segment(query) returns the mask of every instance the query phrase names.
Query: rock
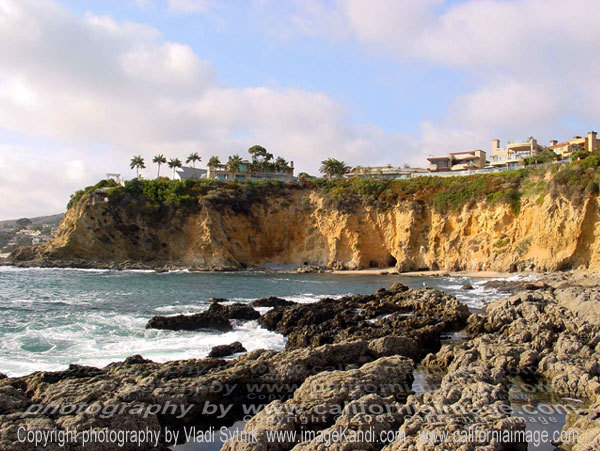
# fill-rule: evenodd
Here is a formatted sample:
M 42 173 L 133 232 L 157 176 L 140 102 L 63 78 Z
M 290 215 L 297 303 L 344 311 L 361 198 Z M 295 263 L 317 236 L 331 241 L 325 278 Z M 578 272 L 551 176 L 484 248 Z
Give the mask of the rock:
M 177 330 L 193 330 L 205 328 L 226 331 L 233 330 L 229 319 L 250 320 L 254 320 L 259 318 L 261 314 L 246 304 L 241 304 L 223 305 L 217 302 L 213 302 L 207 311 L 191 315 L 161 316 L 155 316 L 147 323 L 146 328 Z
M 362 339 L 370 340 L 376 338 L 401 335 L 413 339 L 417 344 L 416 349 L 423 353 L 436 349 L 439 345 L 442 332 L 461 329 L 466 323 L 469 313 L 467 307 L 450 295 L 433 289 L 410 290 L 402 284 L 394 284 L 390 290 L 383 289 L 372 295 L 357 295 L 334 299 L 326 298 L 316 303 L 300 304 L 285 308 L 277 307 L 263 315 L 259 320 L 259 324 L 265 328 L 282 334 L 288 338 L 286 349 L 292 349 Z
M 600 326 L 588 322 L 577 312 L 564 307 L 559 299 L 567 296 L 567 292 L 547 289 L 540 283 L 535 290 L 524 291 L 488 304 L 483 315 L 474 315 L 469 320 L 469 333 L 476 338 L 450 346 L 443 346 L 439 352 L 426 356 L 423 365 L 434 370 L 447 372 L 442 381 L 442 389 L 470 374 L 467 379 L 499 386 L 505 390 L 509 385 L 509 378 L 516 376 L 533 383 L 537 380 L 549 381 L 543 390 L 554 397 L 573 397 L 593 403 L 600 403 L 600 360 L 598 352 L 600 348 Z M 600 421 L 582 420 L 591 416 L 586 412 L 580 416 L 570 414 L 564 430 L 580 432 L 580 437 L 594 437 L 600 430 Z M 570 296 L 585 296 L 587 288 L 571 288 Z M 589 449 L 578 445 L 572 449 Z M 487 398 L 485 404 L 493 401 Z
M 390 286 L 389 290 L 393 292 L 403 292 L 409 290 L 409 288 L 405 285 L 400 282 L 396 282 Z
M 528 281 L 502 280 L 491 280 L 484 283 L 484 288 L 489 289 L 495 289 L 499 292 L 506 293 L 516 293 L 525 290 L 553 290 L 552 286 L 543 281 L 536 281 L 532 282 Z
M 7 377 L 4 373 L 0 373 L 0 380 L 3 379 L 7 378 Z
M 186 330 L 209 329 L 213 329 L 223 331 L 228 331 L 232 330 L 232 326 L 230 322 L 226 317 L 218 315 L 213 315 L 207 312 L 197 313 L 199 314 L 189 315 L 163 316 L 153 316 L 146 325 L 146 329 Z
M 472 284 L 468 283 L 464 284 L 461 288 L 463 290 L 473 290 L 474 288 Z
M 241 406 L 258 407 L 269 402 L 272 395 L 283 403 L 312 375 L 341 373 L 381 358 L 378 352 L 389 352 L 364 340 L 284 352 L 257 350 L 230 360 L 210 358 L 155 363 L 135 364 L 116 362 L 102 369 L 74 366 L 62 372 L 40 372 L 18 378 L 0 379 L 0 450 L 24 449 L 18 440 L 17 431 L 20 426 L 55 429 L 67 427 L 80 430 L 95 428 L 125 429 L 158 431 L 165 426 L 175 430 L 185 425 L 203 427 L 208 424 L 229 425 L 247 415 Z M 384 381 L 387 376 L 405 386 L 411 372 L 402 365 L 412 365 L 409 359 L 396 356 L 357 372 L 351 372 L 352 393 L 360 394 L 364 389 L 357 381 Z M 217 406 L 234 406 L 229 410 L 212 412 L 203 410 L 206 403 Z M 32 405 L 52 406 L 52 412 L 36 411 L 26 414 L 27 409 Z M 342 397 L 344 389 L 341 385 L 336 388 L 322 388 L 333 396 Z M 128 443 L 122 449 L 155 449 L 153 444 L 143 443 L 141 447 Z M 72 406 L 90 407 L 90 411 L 72 412 Z M 158 449 L 166 449 L 166 443 L 161 442 Z M 166 409 L 156 413 L 155 407 Z M 344 380 L 340 374 L 335 380 Z
M 383 275 L 389 275 L 389 272 L 387 271 L 382 271 L 378 274 Z
M 226 345 L 220 345 L 213 347 L 208 355 L 208 357 L 220 358 L 232 355 L 237 353 L 248 352 L 239 341 Z
M 229 302 L 229 300 L 224 298 L 216 298 L 214 297 L 209 299 L 209 303 L 225 303 Z
M 154 363 L 152 362 L 154 361 L 143 358 L 141 355 L 137 354 L 126 358 L 124 361 L 125 364 L 133 365 L 134 364 L 143 364 Z
M 230 319 L 247 320 L 255 320 L 260 318 L 260 313 L 253 308 L 247 304 L 235 303 L 235 304 L 219 306 L 223 308 L 221 310 L 224 316 Z M 216 305 L 221 305 L 219 304 L 214 304 L 210 307 L 217 311 Z
M 392 335 L 369 341 L 369 350 L 378 356 L 388 356 L 397 355 L 410 357 L 414 357 L 418 355 L 419 351 L 417 347 L 417 343 L 413 340 L 409 338 L 400 336 L 390 336 Z
M 284 402 L 277 400 L 267 406 L 246 424 L 244 430 L 252 435 L 253 441 L 236 438 L 229 439 L 223 446 L 222 450 L 254 450 L 259 451 L 291 449 L 298 442 L 294 441 L 272 443 L 268 440 L 269 434 L 286 431 L 296 431 L 299 438 L 301 431 L 320 430 L 338 424 L 348 423 L 350 418 L 354 417 L 352 407 L 359 412 L 376 412 L 399 411 L 400 405 L 397 401 L 405 399 L 411 389 L 413 364 L 411 360 L 400 356 L 382 358 L 364 365 L 357 369 L 322 372 L 306 379 L 290 399 Z M 379 427 L 391 429 L 401 423 L 402 415 L 398 414 L 395 418 L 390 413 L 387 423 Z M 307 445 L 298 449 L 310 449 Z
M 296 270 L 297 273 L 322 273 L 327 271 L 327 268 L 319 266 L 313 265 L 303 265 L 305 266 L 298 267 Z
M 266 297 L 268 298 L 263 298 L 255 300 L 249 304 L 253 307 L 286 307 L 291 306 L 297 304 L 297 303 L 276 297 Z

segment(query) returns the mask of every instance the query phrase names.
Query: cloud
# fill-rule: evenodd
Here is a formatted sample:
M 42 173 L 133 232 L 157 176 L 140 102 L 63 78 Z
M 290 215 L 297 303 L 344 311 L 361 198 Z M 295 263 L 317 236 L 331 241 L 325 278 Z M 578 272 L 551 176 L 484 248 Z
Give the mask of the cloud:
M 156 173 L 150 162 L 154 153 L 183 157 L 192 151 L 200 153 L 205 161 L 213 154 L 223 157 L 235 153 L 244 154 L 246 148 L 258 143 L 296 163 L 297 169 L 317 172 L 321 159 L 332 155 L 354 164 L 364 162 L 364 155 L 377 153 L 382 160 L 395 161 L 398 148 L 410 145 L 410 139 L 397 134 L 386 134 L 374 126 L 352 124 L 346 108 L 323 93 L 283 87 L 277 88 L 257 87 L 233 88 L 220 84 L 212 66 L 185 44 L 166 41 L 158 30 L 143 24 L 120 21 L 108 16 L 89 13 L 82 17 L 75 16 L 50 0 L 0 0 L 0 128 L 44 139 L 52 138 L 57 145 L 78 150 L 58 153 L 50 165 L 41 150 L 21 149 L 26 159 L 9 161 L 23 176 L 10 182 L 11 190 L 20 192 L 17 204 L 1 204 L 0 217 L 25 214 L 21 205 L 35 206 L 39 199 L 44 199 L 54 208 L 65 203 L 70 193 L 86 184 L 92 184 L 107 172 L 122 172 L 129 177 L 128 161 L 133 154 L 140 154 L 146 158 L 145 176 L 152 177 Z M 47 179 L 43 190 L 31 190 L 31 180 Z M 99 157 L 98 147 L 108 149 L 111 158 Z
M 600 14 L 600 2 L 593 0 L 575 0 L 567 2 L 560 0 L 471 0 L 456 2 L 444 0 L 338 0 L 334 2 L 319 2 L 320 8 L 297 1 L 295 11 L 288 17 L 287 26 L 312 36 L 327 37 L 336 42 L 340 41 L 340 29 L 346 40 L 356 42 L 367 52 L 388 58 L 410 68 L 425 64 L 462 74 L 470 91 L 456 95 L 444 119 L 436 122 L 435 127 L 450 133 L 462 128 L 466 136 L 497 136 L 502 134 L 508 139 L 535 131 L 548 136 L 568 127 L 563 124 L 573 118 L 584 119 L 597 116 L 600 111 L 598 100 L 600 72 L 600 62 L 595 56 L 600 52 L 600 29 L 597 25 L 597 18 Z M 431 134 L 433 122 L 428 122 L 420 130 Z M 329 24 L 334 19 L 340 25 L 332 32 Z M 422 143 L 428 142 L 428 136 L 422 136 Z
M 168 10 L 181 13 L 202 13 L 206 12 L 211 8 L 212 4 L 212 0 L 168 0 Z
M 94 161 L 80 159 L 84 154 L 81 149 L 76 148 L 30 147 L 26 146 L 0 145 L 0 171 L 3 175 L 0 179 L 0 190 L 3 194 L 2 202 L 0 208 L 0 215 L 3 219 L 25 217 L 47 214 L 54 214 L 65 210 L 69 196 L 76 189 L 82 188 L 92 180 L 97 180 L 105 176 L 102 167 L 110 162 L 112 156 L 99 154 Z

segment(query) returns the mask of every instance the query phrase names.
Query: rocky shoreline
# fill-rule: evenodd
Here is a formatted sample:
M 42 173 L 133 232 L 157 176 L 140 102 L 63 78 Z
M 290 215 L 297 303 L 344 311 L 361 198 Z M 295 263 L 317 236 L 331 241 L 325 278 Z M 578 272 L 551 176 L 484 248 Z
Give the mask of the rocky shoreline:
M 244 435 L 228 438 L 223 450 L 301 450 L 310 448 L 344 450 L 459 449 L 502 450 L 525 449 L 526 420 L 514 415 L 509 393 L 517 378 L 547 387 L 553 396 L 580 399 L 582 408 L 568 414 L 564 430 L 579 433 L 579 443 L 563 443 L 561 449 L 596 450 L 600 442 L 600 295 L 589 274 L 553 274 L 535 283 L 508 282 L 503 288 L 515 291 L 512 295 L 490 303 L 483 314 L 473 314 L 452 295 L 430 288 L 412 290 L 399 283 L 371 294 L 323 300 L 312 304 L 297 304 L 277 298 L 265 298 L 243 306 L 215 300 L 204 315 L 149 318 L 149 326 L 182 329 L 227 327 L 227 322 L 257 319 L 262 326 L 288 337 L 285 351 L 258 350 L 245 354 L 242 343 L 233 343 L 230 348 L 214 349 L 216 357 L 157 363 L 135 356 L 101 369 L 71 365 L 66 371 L 40 372 L 17 378 L 0 377 L 0 449 L 23 450 L 19 427 L 32 431 L 77 431 L 72 442 L 60 446 L 52 441 L 42 449 L 80 449 L 86 431 L 107 429 L 116 431 L 149 430 L 157 433 L 157 442 L 126 442 L 120 449 L 166 449 L 184 441 L 185 428 L 218 428 L 245 420 Z M 416 367 L 441 375 L 440 385 L 427 393 L 416 393 L 413 386 Z M 447 433 L 473 438 L 468 443 L 450 439 L 431 442 Z M 449 341 L 444 338 L 457 331 L 465 338 Z M 273 435 L 286 432 L 285 438 L 273 441 Z M 270 307 L 262 316 L 254 307 Z M 93 449 L 115 449 L 106 443 Z M 338 437 L 329 445 L 322 437 Z M 233 359 L 219 358 L 234 353 Z

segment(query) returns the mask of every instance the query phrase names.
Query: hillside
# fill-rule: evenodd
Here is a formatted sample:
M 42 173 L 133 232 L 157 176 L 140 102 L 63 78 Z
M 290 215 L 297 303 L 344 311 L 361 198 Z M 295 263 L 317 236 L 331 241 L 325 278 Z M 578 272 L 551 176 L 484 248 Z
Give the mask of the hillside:
M 208 180 L 184 181 L 154 180 L 130 181 L 122 188 L 105 181 L 76 193 L 54 240 L 46 245 L 18 250 L 11 256 L 16 264 L 35 265 L 131 267 L 187 267 L 197 269 L 240 269 L 278 262 L 296 265 L 315 265 L 341 269 L 396 266 L 399 271 L 425 269 L 515 271 L 524 269 L 540 271 L 600 266 L 598 185 L 600 171 L 590 157 L 583 162 L 570 165 L 554 165 L 501 173 L 449 178 L 434 177 L 381 181 L 370 179 L 340 180 L 320 180 L 298 183 L 263 182 L 227 183 Z
M 32 223 L 32 225 L 37 226 L 44 225 L 48 225 L 52 227 L 58 226 L 59 222 L 64 218 L 64 212 L 59 214 L 53 215 L 28 218 Z M 5 228 L 11 228 L 16 226 L 19 219 L 13 219 L 9 220 L 0 220 L 0 229 Z

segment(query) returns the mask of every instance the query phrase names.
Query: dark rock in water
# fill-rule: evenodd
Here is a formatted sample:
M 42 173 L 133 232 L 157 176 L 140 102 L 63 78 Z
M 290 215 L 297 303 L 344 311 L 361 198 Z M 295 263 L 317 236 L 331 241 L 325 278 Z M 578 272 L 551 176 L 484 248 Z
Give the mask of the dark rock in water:
M 306 266 L 299 267 L 295 270 L 299 273 L 322 273 L 330 271 L 331 270 L 325 267 L 314 265 L 304 265 Z M 341 268 L 335 268 L 338 269 L 343 269 Z
M 125 364 L 143 364 L 154 363 L 152 360 L 144 359 L 141 355 L 137 354 L 126 358 L 124 361 Z
M 229 302 L 229 300 L 224 298 L 218 298 L 212 297 L 214 298 L 210 298 L 209 301 L 211 303 L 224 303 Z
M 192 315 L 179 315 L 166 317 L 164 316 L 153 316 L 146 325 L 147 329 L 185 330 L 208 329 L 214 329 L 222 331 L 228 331 L 232 330 L 231 324 L 227 318 L 217 315 L 213 315 L 207 311 Z
M 4 379 L 8 377 L 3 373 L 0 373 L 0 379 Z
M 553 290 L 553 287 L 542 281 L 536 281 L 532 282 L 528 281 L 500 280 L 492 280 L 484 283 L 484 288 L 489 289 L 495 289 L 500 292 L 507 293 L 516 293 L 520 291 L 527 290 L 531 291 L 540 290 Z
M 225 316 L 230 319 L 249 320 L 255 320 L 260 318 L 260 313 L 253 308 L 247 304 L 238 303 L 230 305 L 225 305 L 215 304 L 211 305 L 211 309 L 216 309 L 217 305 L 222 308 Z
M 258 299 L 249 304 L 253 307 L 285 307 L 290 306 L 298 304 L 297 303 L 276 297 L 271 296 L 271 297 L 264 298 Z
M 239 341 L 226 345 L 220 345 L 213 347 L 208 355 L 208 357 L 218 358 L 223 357 L 229 356 L 234 354 L 244 352 L 248 352 Z
M 465 284 L 460 288 L 463 290 L 473 290 L 474 288 L 471 283 L 467 283 Z
M 146 328 L 174 330 L 214 329 L 224 331 L 233 330 L 229 319 L 250 320 L 254 320 L 259 318 L 261 314 L 246 304 L 223 305 L 214 301 L 207 311 L 191 315 L 161 316 L 155 316 L 147 323 Z
M 412 339 L 417 344 L 413 349 L 421 353 L 437 349 L 440 343 L 440 336 L 443 331 L 458 330 L 464 326 L 469 315 L 468 308 L 452 296 L 438 290 L 430 289 L 410 290 L 402 284 L 394 284 L 390 290 L 383 289 L 372 295 L 361 295 L 349 296 L 338 299 L 325 298 L 318 302 L 309 304 L 299 304 L 289 307 L 277 307 L 263 315 L 259 320 L 259 324 L 266 329 L 280 333 L 288 338 L 286 349 L 293 349 L 361 339 L 373 339 L 388 336 L 402 336 Z
M 316 384 L 327 392 L 329 382 L 333 383 L 332 391 L 341 394 L 340 403 L 362 393 L 346 387 L 363 387 L 366 393 L 372 385 L 392 388 L 390 394 L 405 398 L 403 387 L 409 384 L 412 377 L 412 362 L 401 356 L 383 357 L 378 352 L 389 352 L 391 346 L 380 344 L 371 346 L 369 342 L 357 341 L 314 348 L 283 352 L 259 350 L 228 360 L 210 358 L 132 365 L 121 362 L 111 364 L 93 378 L 64 378 L 51 385 L 44 381 L 54 377 L 54 373 L 36 373 L 18 378 L 8 378 L 0 381 L 0 450 L 23 450 L 23 445 L 19 441 L 18 428 L 22 426 L 35 430 L 75 429 L 104 428 L 111 430 L 150 430 L 157 433 L 166 427 L 180 430 L 187 425 L 205 429 L 213 424 L 217 429 L 224 425 L 230 425 L 247 415 L 242 406 L 256 406 L 258 412 L 274 395 L 279 402 L 285 402 L 306 382 L 305 388 L 298 393 L 299 404 L 311 408 L 310 392 Z M 154 443 L 126 443 L 122 449 L 133 450 L 166 449 L 165 437 L 162 433 L 158 449 Z M 72 414 L 73 405 L 106 406 L 107 410 L 96 409 L 80 414 Z M 50 412 L 31 413 L 26 410 L 33 404 L 50 405 L 55 409 Z M 207 404 L 229 408 L 224 411 L 211 412 L 204 409 Z M 312 384 L 308 378 L 320 373 L 324 374 Z M 114 449 L 114 446 L 101 448 L 91 445 L 89 449 Z M 329 398 L 329 404 L 335 404 L 337 400 Z M 81 449 L 79 445 L 67 449 Z M 106 415 L 108 409 L 115 414 Z

